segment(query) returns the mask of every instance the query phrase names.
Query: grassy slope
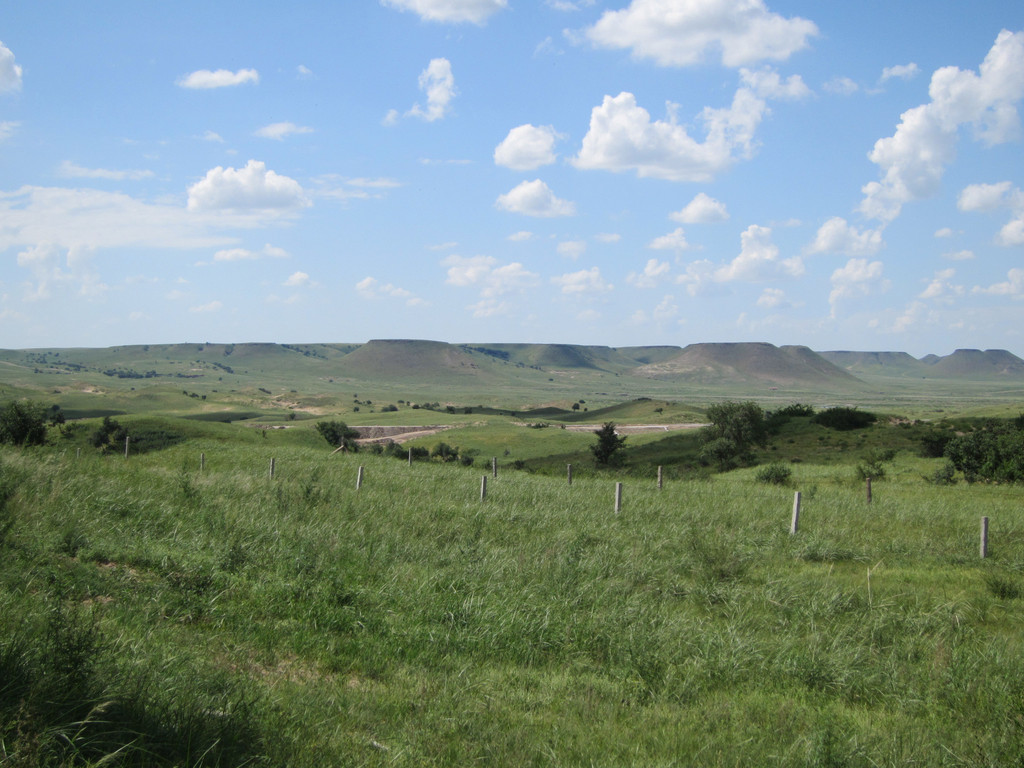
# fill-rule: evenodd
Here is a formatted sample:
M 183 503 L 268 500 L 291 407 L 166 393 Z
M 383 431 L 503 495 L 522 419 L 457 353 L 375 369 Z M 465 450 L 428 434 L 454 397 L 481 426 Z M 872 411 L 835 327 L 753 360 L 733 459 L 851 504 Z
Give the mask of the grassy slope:
M 0 546 L 0 607 L 6 619 L 0 646 L 5 671 L 30 670 L 35 676 L 0 675 L 0 721 L 6 750 L 28 764 L 63 733 L 92 761 L 117 742 L 110 728 L 136 729 L 136 745 L 173 763 L 236 764 L 262 753 L 272 765 L 672 765 L 934 765 L 1005 765 L 1024 752 L 1024 650 L 1020 641 L 1024 530 L 1016 523 L 1019 494 L 1012 488 L 925 485 L 910 459 L 897 460 L 899 482 L 879 483 L 874 504 L 826 465 L 796 464 L 795 487 L 804 490 L 803 528 L 797 537 L 787 535 L 792 488 L 765 488 L 745 470 L 709 481 L 671 482 L 660 493 L 650 484 L 627 480 L 623 513 L 611 513 L 613 475 L 565 483 L 507 471 L 491 482 L 486 503 L 479 502 L 479 470 L 365 457 L 328 456 L 326 449 L 295 444 L 301 433 L 282 429 L 262 438 L 239 427 L 198 423 L 188 443 L 128 460 L 50 449 L 0 452 L 0 476 L 13 492 L 5 507 L 13 524 Z M 19 708 L 17 695 L 55 674 L 106 706 L 105 715 L 22 739 L 56 706 L 31 697 Z M 56 614 L 79 640 L 94 626 L 94 644 L 58 645 L 52 662 L 29 652 Z M 976 557 L 979 509 L 992 518 L 992 558 Z M 360 463 L 367 478 L 358 494 L 353 483 Z M 270 457 L 277 458 L 277 478 L 266 476 Z M 207 453 L 206 473 L 198 474 L 198 453 Z

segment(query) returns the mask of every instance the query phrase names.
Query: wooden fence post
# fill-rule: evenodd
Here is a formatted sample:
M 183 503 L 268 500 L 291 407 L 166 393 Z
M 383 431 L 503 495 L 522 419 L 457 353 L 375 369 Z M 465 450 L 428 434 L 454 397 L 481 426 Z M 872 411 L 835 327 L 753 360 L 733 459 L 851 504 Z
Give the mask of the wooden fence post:
M 412 467 L 413 457 L 413 449 L 410 447 L 408 450 L 408 465 Z
M 986 558 L 988 553 L 988 541 L 989 517 L 981 517 L 980 557 L 983 559 Z
M 205 453 L 201 453 L 200 460 L 200 472 L 203 472 L 205 469 Z
M 492 457 L 491 467 L 492 469 L 492 474 L 493 478 L 497 478 L 498 473 L 497 466 L 497 461 L 496 457 Z
M 571 486 L 572 484 L 572 465 L 567 463 L 567 475 L 568 485 Z
M 621 511 L 622 497 L 622 488 L 623 484 L 617 481 L 615 491 L 615 513 L 617 514 Z
M 795 535 L 798 531 L 800 507 L 801 495 L 799 491 L 796 491 L 794 497 L 792 514 L 791 527 L 790 531 L 791 535 Z
M 866 480 L 866 495 L 867 503 L 872 503 L 872 486 L 871 479 L 869 476 Z
M 271 457 L 270 461 L 269 476 L 272 481 L 274 479 L 275 471 L 275 459 Z
M 660 491 L 663 487 L 663 467 L 659 464 L 657 472 L 657 482 L 658 488 Z
M 481 478 L 480 493 L 480 500 L 481 502 L 485 501 L 486 497 L 487 483 L 487 475 L 483 475 Z
M 129 456 L 129 450 L 130 438 L 127 434 L 125 437 L 125 442 L 124 457 L 126 460 Z
M 364 468 L 361 464 L 358 468 L 356 484 L 356 489 L 358 492 L 361 488 L 363 482 L 364 472 Z

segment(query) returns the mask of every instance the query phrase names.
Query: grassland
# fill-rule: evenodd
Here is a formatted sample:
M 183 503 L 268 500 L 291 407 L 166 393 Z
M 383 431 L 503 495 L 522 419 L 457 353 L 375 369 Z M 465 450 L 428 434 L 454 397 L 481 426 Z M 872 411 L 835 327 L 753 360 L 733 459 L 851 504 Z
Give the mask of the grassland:
M 651 476 L 591 472 L 566 480 L 501 468 L 480 502 L 481 469 L 356 454 L 333 456 L 308 423 L 271 431 L 193 420 L 137 417 L 136 425 L 183 429 L 181 442 L 127 459 L 87 448 L 81 434 L 40 449 L 0 449 L 0 760 L 10 765 L 500 765 L 619 766 L 1016 765 L 1024 751 L 1024 648 L 1021 640 L 1024 552 L 1019 487 L 928 484 L 933 463 L 901 449 L 869 506 L 852 470 L 861 443 L 891 443 L 907 429 L 886 424 L 794 463 L 789 487 L 756 483 L 754 469 L 668 482 L 659 492 Z M 776 438 L 777 451 L 808 451 L 821 443 L 810 425 L 797 422 Z M 557 428 L 508 427 L 525 442 L 552 440 L 543 450 L 588 437 Z M 978 558 L 979 516 L 991 518 L 991 557 Z M 788 533 L 794 489 L 803 492 L 801 531 Z M 485 428 L 467 425 L 463 437 L 486 456 Z M 613 513 L 613 486 L 625 480 L 624 510 Z

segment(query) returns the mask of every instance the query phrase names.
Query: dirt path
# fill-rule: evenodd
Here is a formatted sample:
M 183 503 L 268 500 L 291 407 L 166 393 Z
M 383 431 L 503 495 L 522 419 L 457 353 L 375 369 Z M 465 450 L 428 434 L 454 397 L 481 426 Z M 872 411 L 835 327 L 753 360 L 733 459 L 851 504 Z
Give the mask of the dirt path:
M 708 425 L 704 423 L 675 423 L 669 424 L 644 425 L 640 424 L 616 424 L 616 434 L 624 435 L 652 432 L 666 432 L 697 429 Z M 576 424 L 565 426 L 567 430 L 579 432 L 594 432 L 601 428 L 603 424 Z

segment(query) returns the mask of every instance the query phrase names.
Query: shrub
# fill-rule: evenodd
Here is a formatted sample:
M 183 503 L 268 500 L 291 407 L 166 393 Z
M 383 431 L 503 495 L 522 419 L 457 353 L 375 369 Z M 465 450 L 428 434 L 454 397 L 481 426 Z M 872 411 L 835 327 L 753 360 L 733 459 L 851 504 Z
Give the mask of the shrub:
M 340 421 L 326 421 L 316 423 L 316 429 L 331 446 L 340 447 L 344 446 L 345 450 L 354 452 L 358 450 L 358 445 L 355 441 L 359 436 L 359 432 L 355 429 Z
M 877 421 L 877 416 L 872 413 L 849 407 L 833 407 L 820 412 L 812 417 L 811 422 L 839 431 L 846 431 L 864 428 Z
M 769 484 L 784 485 L 790 480 L 792 473 L 792 468 L 778 462 L 774 462 L 759 469 L 756 476 L 758 482 Z
M 45 406 L 31 401 L 11 401 L 0 412 L 0 442 L 20 446 L 44 445 L 46 438 L 46 418 L 47 412 Z
M 614 466 L 621 463 L 621 450 L 626 440 L 625 436 L 620 436 L 616 434 L 614 422 L 606 422 L 601 429 L 594 431 L 598 439 L 597 443 L 589 447 L 598 466 Z

